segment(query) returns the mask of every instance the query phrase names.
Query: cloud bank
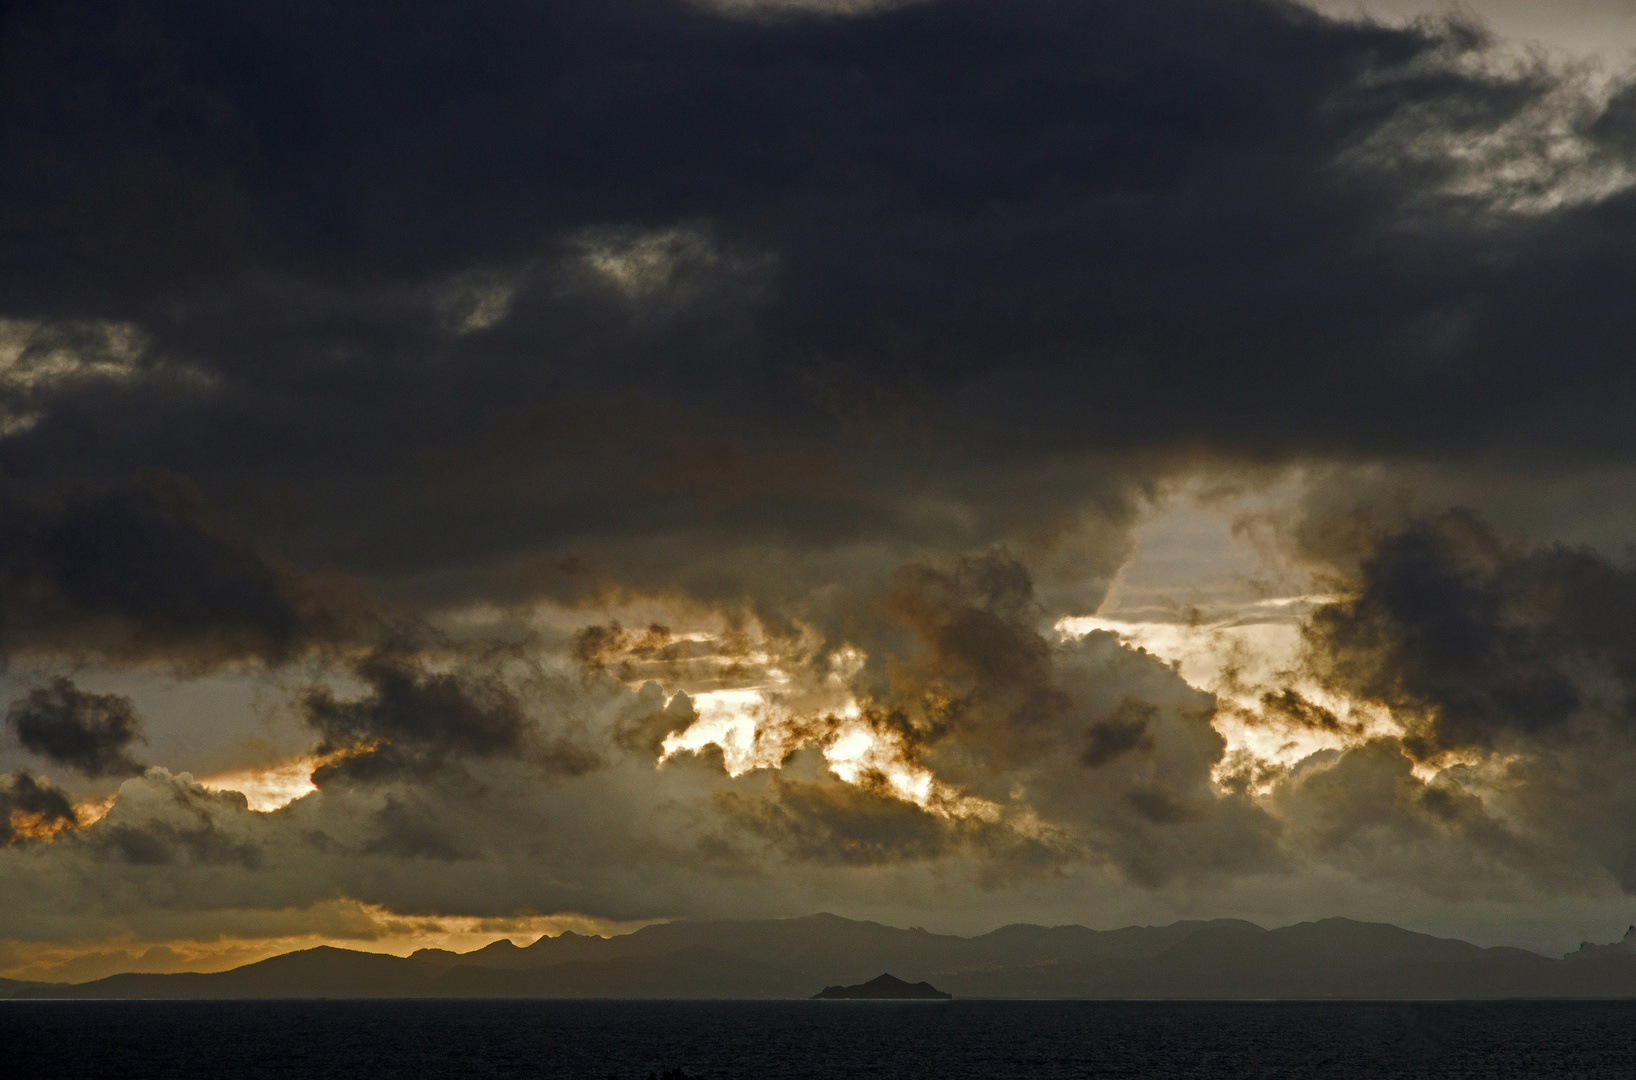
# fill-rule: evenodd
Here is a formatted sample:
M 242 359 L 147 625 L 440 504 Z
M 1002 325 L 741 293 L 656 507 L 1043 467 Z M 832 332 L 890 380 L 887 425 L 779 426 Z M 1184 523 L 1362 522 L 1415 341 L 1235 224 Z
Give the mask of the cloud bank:
M 1483 938 L 1620 920 L 1632 881 L 1628 521 L 1631 305 L 1636 97 L 1631 81 L 1510 53 L 1470 24 L 1338 22 L 1279 0 L 723 4 L 495 2 L 334 11 L 318 4 L 11 5 L 0 51 L 0 644 L 11 680 L 0 937 L 44 941 L 286 933 L 346 902 L 424 917 L 638 919 L 836 909 L 903 919 L 1107 921 L 1146 911 L 1262 917 L 1368 914 Z M 1208 504 L 1277 492 L 1295 475 L 1303 492 L 1241 527 L 1294 590 L 1269 595 L 1298 652 L 1205 686 L 1116 632 L 1054 629 L 1108 605 L 1155 506 L 1181 488 Z M 183 722 L 134 703 L 141 679 L 211 687 L 253 677 L 267 700 L 186 720 L 270 769 L 300 762 L 312 789 L 270 811 L 207 779 L 221 764 L 134 756 Z

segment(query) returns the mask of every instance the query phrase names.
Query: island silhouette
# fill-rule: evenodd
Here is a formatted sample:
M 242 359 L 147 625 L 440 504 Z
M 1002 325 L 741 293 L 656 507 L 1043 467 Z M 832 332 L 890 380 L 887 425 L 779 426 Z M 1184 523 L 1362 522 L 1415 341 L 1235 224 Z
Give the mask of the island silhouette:
M 78 984 L 0 979 L 0 998 L 569 998 L 744 999 L 865 998 L 1298 999 L 1636 998 L 1636 929 L 1614 945 L 1587 944 L 1564 959 L 1506 947 L 1489 948 L 1382 924 L 1334 918 L 1271 929 L 1231 918 L 1099 931 L 1080 926 L 1013 925 L 971 938 L 819 914 L 801 918 L 741 921 L 676 921 L 606 938 L 565 933 L 520 947 L 503 939 L 467 954 L 431 948 L 406 957 L 318 946 L 216 973 L 121 974 Z
M 832 985 L 813 995 L 813 999 L 935 999 L 946 1000 L 951 999 L 953 995 L 937 989 L 927 982 L 923 981 L 911 984 L 888 973 L 884 973 L 868 982 L 849 986 Z

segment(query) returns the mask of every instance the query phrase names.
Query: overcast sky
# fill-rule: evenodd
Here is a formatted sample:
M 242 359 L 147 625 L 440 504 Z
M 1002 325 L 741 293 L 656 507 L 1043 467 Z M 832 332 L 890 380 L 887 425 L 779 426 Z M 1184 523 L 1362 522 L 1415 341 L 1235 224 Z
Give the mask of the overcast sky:
M 1510 3 L 935 0 L 903 4 L 528 1 L 377 6 L 152 1 L 125 5 L 12 4 L 0 35 L 0 651 L 0 975 L 219 965 L 314 940 L 392 949 L 676 918 L 837 914 L 972 933 L 1019 921 L 1107 926 L 1226 915 L 1275 924 L 1339 914 L 1548 951 L 1618 936 L 1636 916 L 1636 568 L 1632 568 L 1636 309 L 1636 6 L 1604 0 Z

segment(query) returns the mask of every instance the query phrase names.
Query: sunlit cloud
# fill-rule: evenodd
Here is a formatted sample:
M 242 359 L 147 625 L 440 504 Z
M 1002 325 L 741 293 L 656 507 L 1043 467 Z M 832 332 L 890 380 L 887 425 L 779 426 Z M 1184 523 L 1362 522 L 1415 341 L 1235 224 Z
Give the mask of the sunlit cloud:
M 1625 81 L 1594 66 L 1548 73 L 1539 55 L 1512 49 L 1473 50 L 1451 46 L 1432 55 L 1406 74 L 1421 75 L 1426 64 L 1440 65 L 1480 80 L 1517 81 L 1539 78 L 1551 86 L 1510 114 L 1480 115 L 1457 103 L 1423 102 L 1407 106 L 1343 156 L 1343 163 L 1384 169 L 1435 169 L 1444 173 L 1440 194 L 1469 201 L 1499 215 L 1533 216 L 1602 201 L 1636 185 L 1636 176 L 1622 152 L 1614 152 L 1593 133 L 1595 125 Z
M 1214 771 L 1217 782 L 1252 762 L 1282 770 L 1320 751 L 1345 748 L 1378 736 L 1401 734 L 1402 729 L 1385 708 L 1337 696 L 1300 673 L 1301 633 L 1300 618 L 1317 605 L 1338 599 L 1331 594 L 1305 594 L 1256 600 L 1218 621 L 1205 623 L 1151 622 L 1092 616 L 1074 616 L 1057 621 L 1058 633 L 1075 636 L 1095 631 L 1113 632 L 1127 645 L 1144 650 L 1172 664 L 1188 684 L 1216 694 L 1218 705 L 1212 724 L 1226 741 L 1226 753 Z M 1291 691 L 1303 707 L 1326 721 L 1318 725 L 1268 705 Z
M 1293 618 L 1245 623 L 1236 618 L 1204 624 L 1136 621 L 1100 616 L 1073 616 L 1060 619 L 1054 626 L 1061 634 L 1079 636 L 1096 630 L 1114 633 L 1126 644 L 1147 651 L 1176 666 L 1183 678 L 1197 688 L 1215 690 L 1232 675 L 1254 682 L 1294 665 L 1299 647 L 1299 625 Z M 1297 599 L 1292 597 L 1289 606 L 1294 607 Z
M 118 800 L 118 793 L 116 792 L 102 798 L 85 800 L 74 804 L 74 811 L 79 827 L 86 827 L 99 821 L 108 814 Z
M 862 651 L 847 645 L 830 654 L 823 678 L 809 676 L 810 666 L 791 662 L 794 658 L 751 648 L 734 653 L 734 663 L 757 680 L 754 686 L 692 691 L 692 702 L 698 718 L 684 730 L 670 734 L 662 743 L 659 765 L 682 753 L 698 753 L 712 746 L 720 751 L 727 776 L 737 777 L 754 770 L 780 768 L 791 755 L 809 746 L 819 749 L 831 774 L 845 783 L 866 786 L 946 817 L 981 817 L 992 821 L 1000 815 L 998 805 L 963 794 L 914 761 L 898 734 L 869 723 L 848 685 L 867 660 Z M 650 666 L 642 674 L 656 674 Z
M 900 736 L 869 723 L 854 700 L 836 712 L 811 718 L 797 716 L 782 710 L 758 691 L 717 691 L 694 698 L 700 718 L 687 729 L 665 739 L 660 763 L 682 752 L 698 752 L 712 745 L 720 749 L 728 776 L 736 777 L 752 770 L 778 768 L 795 751 L 811 746 L 819 747 L 830 773 L 847 784 L 866 786 L 944 817 L 996 820 L 1003 814 L 999 804 L 961 793 L 958 789 L 937 779 L 931 771 L 913 761 Z
M 823 746 L 823 753 L 831 773 L 845 782 L 862 786 L 877 777 L 884 780 L 886 790 L 899 799 L 946 818 L 975 818 L 990 822 L 1000 820 L 1005 809 L 992 801 L 961 793 L 958 788 L 938 780 L 931 771 L 910 761 L 900 738 L 894 734 L 868 725 L 857 719 L 852 719 L 840 726 Z

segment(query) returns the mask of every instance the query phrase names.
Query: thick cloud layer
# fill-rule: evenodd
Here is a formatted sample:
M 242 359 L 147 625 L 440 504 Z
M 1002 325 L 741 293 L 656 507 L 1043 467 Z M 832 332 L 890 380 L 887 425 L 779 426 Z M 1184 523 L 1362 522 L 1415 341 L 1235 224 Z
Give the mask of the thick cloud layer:
M 38 680 L 9 715 L 22 748 L 88 778 L 128 777 L 111 806 L 18 771 L 0 795 L 10 934 L 68 937 L 358 901 L 425 913 L 581 912 L 611 918 L 941 905 L 1013 918 L 1085 918 L 1088 903 L 1289 912 L 1364 888 L 1381 905 L 1589 903 L 1636 887 L 1629 812 L 1630 570 L 1612 556 L 1629 522 L 1600 495 L 1580 498 L 1595 548 L 1564 544 L 1541 491 L 1629 492 L 1636 89 L 1506 52 L 1470 26 L 1339 24 L 1282 0 L 950 0 L 873 4 L 522 0 L 370 7 L 165 0 L 128 5 L 8 4 L 0 32 L 0 655 Z M 1190 686 L 1175 667 L 1102 631 L 1067 638 L 1054 626 L 1103 605 L 1148 506 L 1174 485 L 1243 492 L 1302 470 L 1329 485 L 1271 534 L 1275 554 L 1311 578 L 1300 664 L 1257 685 Z M 282 716 L 303 745 L 287 805 L 269 813 L 165 760 L 142 772 L 134 705 L 59 677 L 203 679 L 254 671 L 284 694 L 256 717 L 220 717 L 248 746 Z M 1386 513 L 1383 492 L 1414 486 L 1424 506 Z
M 555 567 L 597 565 L 626 581 L 734 596 L 816 587 L 743 580 L 706 551 L 823 548 L 846 575 L 876 546 L 975 548 L 1025 537 L 1049 550 L 1112 518 L 1147 470 L 1087 466 L 1083 456 L 1206 443 L 1230 454 L 1429 452 L 1523 445 L 1618 453 L 1624 431 L 1626 306 L 1616 300 L 1629 198 L 1573 186 L 1625 161 L 1624 97 L 1600 111 L 1565 77 L 1537 69 L 1485 74 L 1475 38 L 1332 24 L 1281 3 L 927 3 L 845 18 L 734 19 L 692 4 L 650 1 L 421 7 L 337 21 L 314 5 L 141 5 L 117 20 L 50 5 L 12 8 L 6 108 L 9 260 L 30 270 L 9 275 L 0 307 L 52 327 L 97 318 L 140 328 L 134 374 L 41 402 L 34 425 L 5 442 L 3 466 L 15 480 L 123 479 L 134 462 L 177 470 L 296 557 L 442 588 L 583 590 L 585 580 Z M 136 377 L 162 363 L 199 372 L 195 383 Z
M 0 650 L 94 657 L 127 662 L 157 661 L 180 667 L 206 667 L 248 659 L 280 664 L 364 630 L 348 626 L 347 606 L 325 595 L 314 580 L 267 553 L 241 532 L 214 519 L 192 486 L 171 476 L 150 475 L 105 490 L 56 500 L 0 496 L 0 596 L 5 606 L 0 625 Z

